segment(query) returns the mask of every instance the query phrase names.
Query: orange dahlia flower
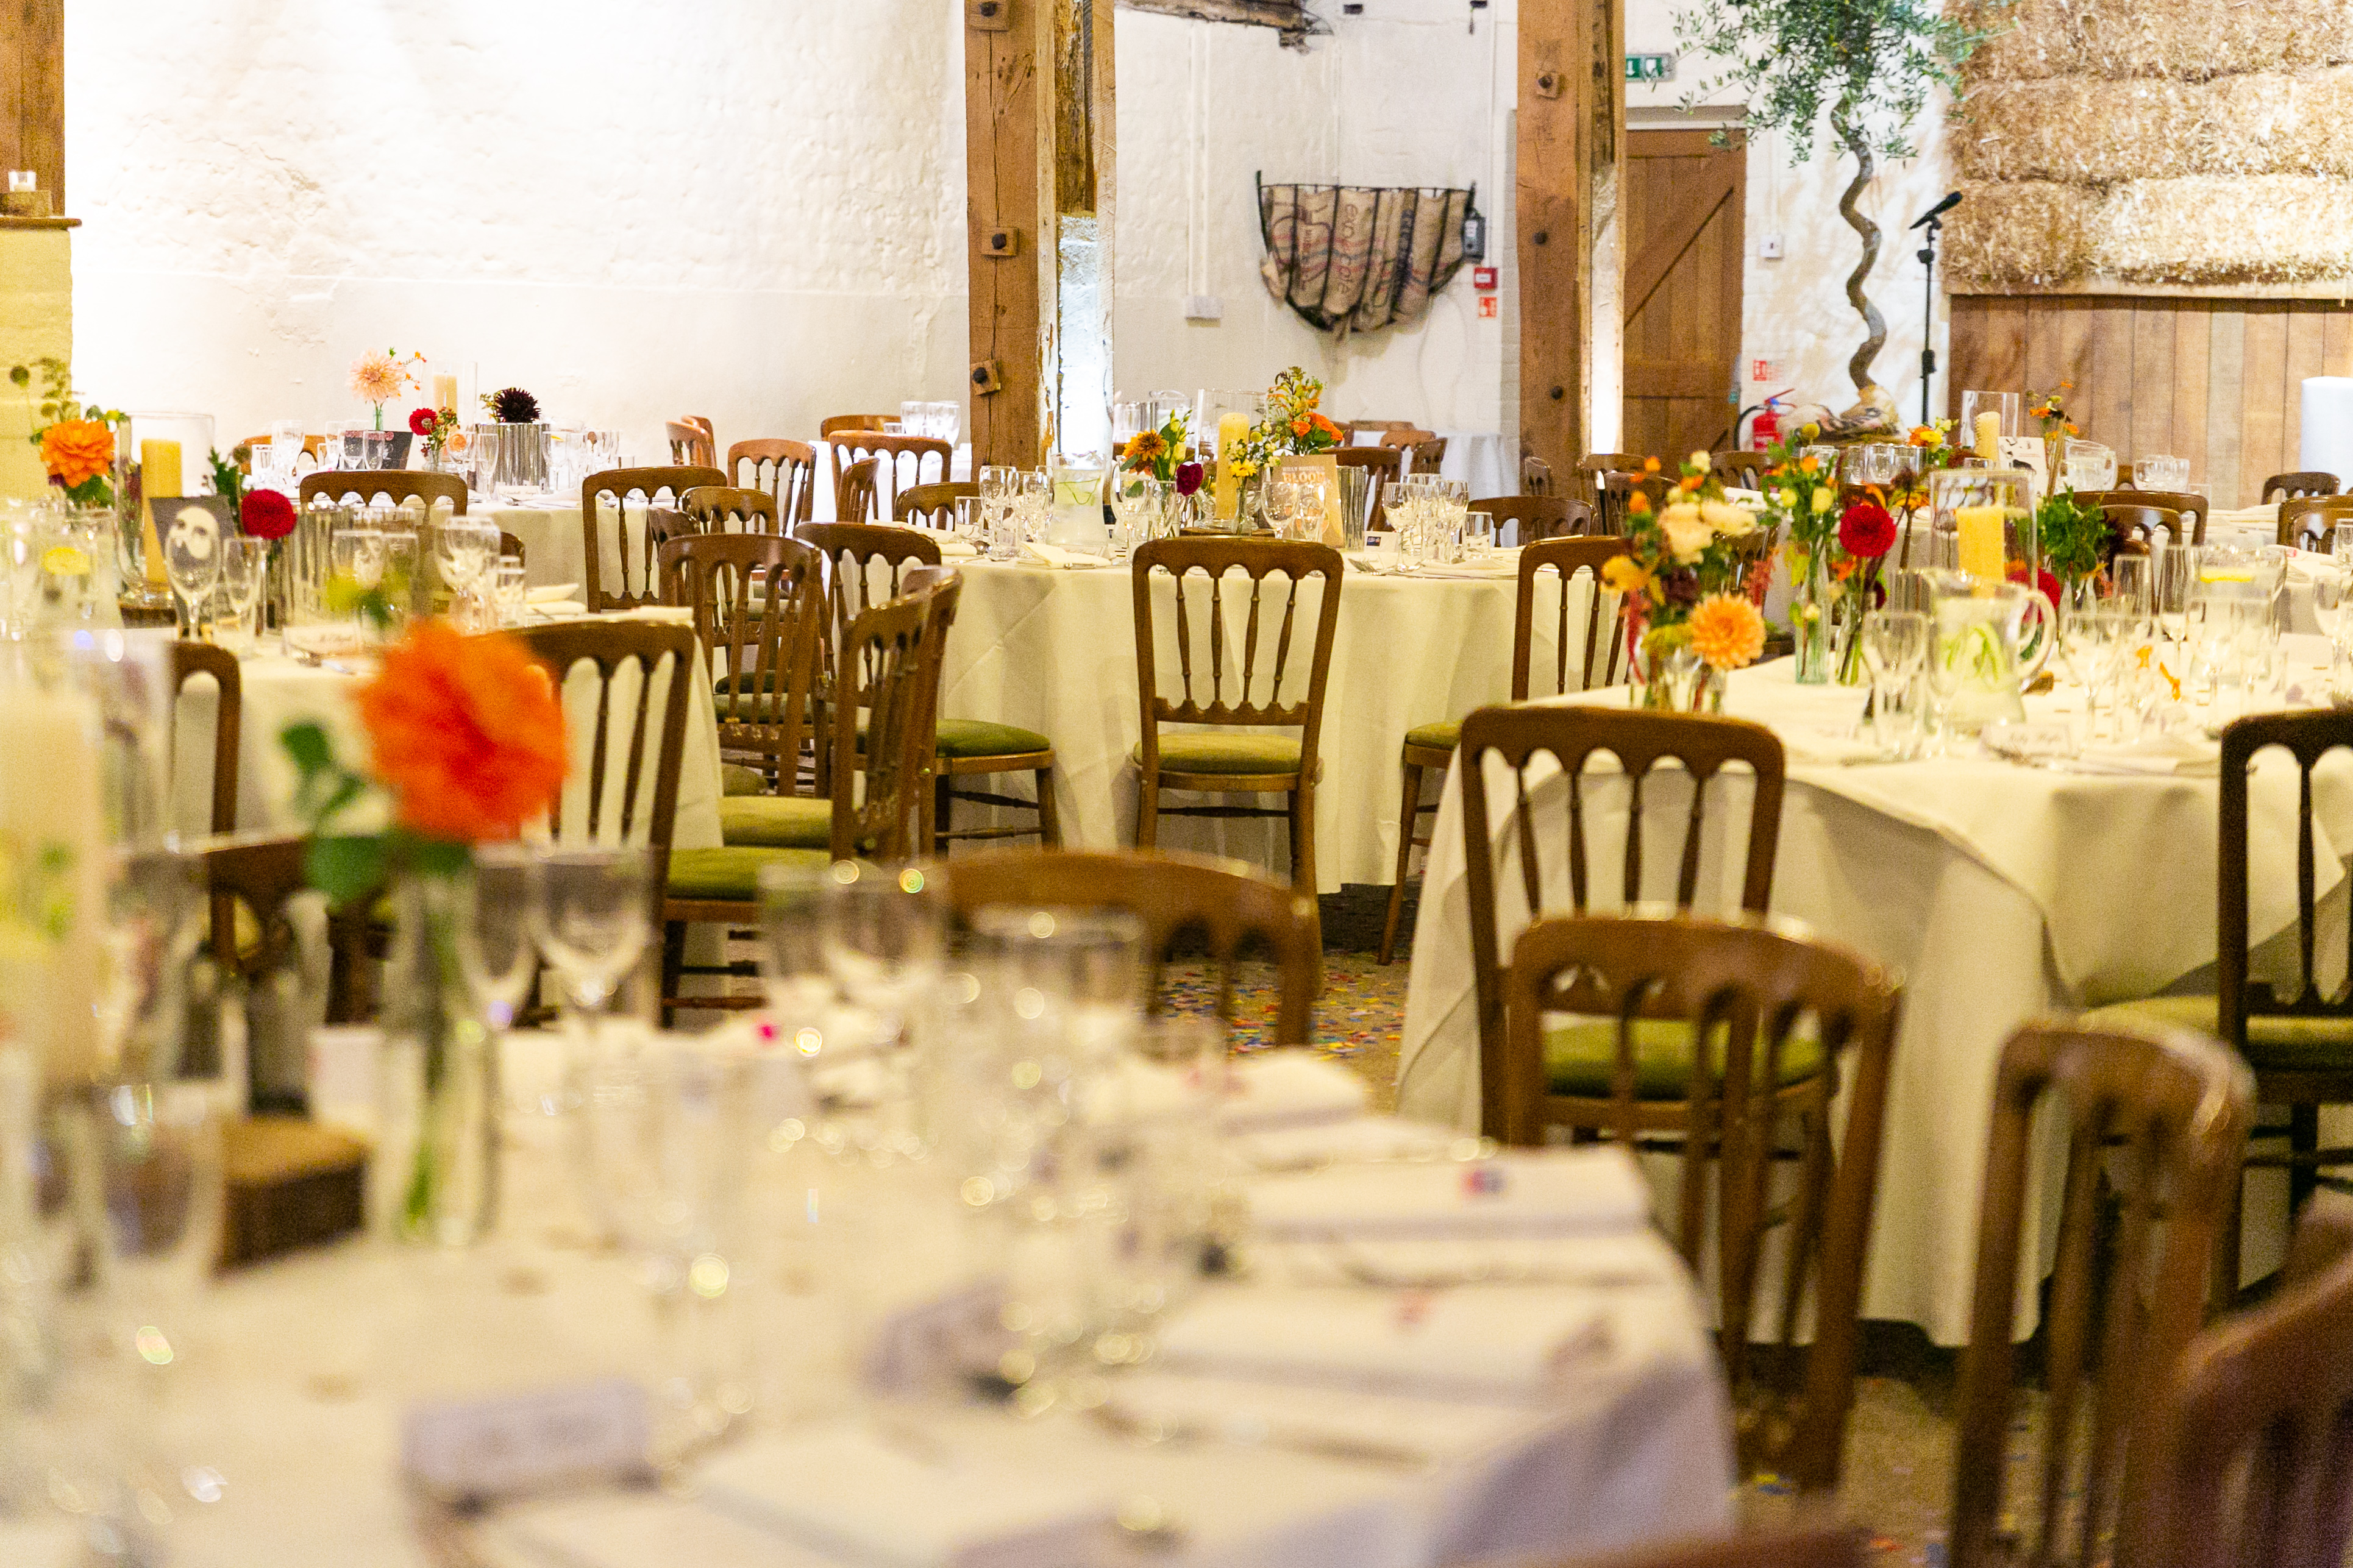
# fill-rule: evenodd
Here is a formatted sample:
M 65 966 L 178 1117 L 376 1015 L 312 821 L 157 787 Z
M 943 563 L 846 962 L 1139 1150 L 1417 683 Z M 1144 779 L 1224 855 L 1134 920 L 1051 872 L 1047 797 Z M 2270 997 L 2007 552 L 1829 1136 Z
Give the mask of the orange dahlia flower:
M 115 457 L 115 438 L 111 429 L 99 420 L 61 420 L 47 426 L 41 436 L 39 450 L 47 471 L 69 489 L 110 472 Z
M 547 675 L 519 641 L 501 636 L 464 637 L 442 621 L 427 620 L 416 624 L 402 641 L 385 651 L 378 674 L 357 690 L 356 702 L 369 737 L 375 774 L 395 795 L 399 825 L 432 838 L 462 843 L 513 838 L 524 823 L 549 807 L 565 776 L 567 755 L 560 701 Z
M 1754 663 L 1761 652 L 1766 636 L 1760 611 L 1746 598 L 1716 593 L 1701 600 L 1685 621 L 1691 647 L 1712 668 L 1726 671 Z

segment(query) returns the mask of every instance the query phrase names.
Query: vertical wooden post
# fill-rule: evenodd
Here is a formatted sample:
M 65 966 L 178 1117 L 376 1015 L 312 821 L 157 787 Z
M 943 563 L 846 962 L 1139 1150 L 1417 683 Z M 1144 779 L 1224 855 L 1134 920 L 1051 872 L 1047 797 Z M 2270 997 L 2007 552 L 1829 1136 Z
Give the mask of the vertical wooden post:
M 41 189 L 51 193 L 52 215 L 64 216 L 64 142 L 63 0 L 0 0 L 0 168 L 35 170 Z
M 1613 211 L 1624 119 L 1622 0 L 1521 0 L 1515 212 L 1521 342 L 1521 417 L 1523 433 L 1539 457 L 1565 480 L 1585 450 L 1592 424 L 1596 348 L 1619 343 L 1620 333 L 1595 331 L 1597 292 L 1607 309 L 1618 309 L 1623 283 L 1597 279 L 1597 219 Z M 1623 245 L 1609 246 L 1606 263 L 1622 273 Z
M 1049 440 L 1048 389 L 1052 380 L 1051 331 L 1059 277 L 1054 159 L 1054 0 L 965 0 L 967 171 L 973 463 L 1036 467 Z

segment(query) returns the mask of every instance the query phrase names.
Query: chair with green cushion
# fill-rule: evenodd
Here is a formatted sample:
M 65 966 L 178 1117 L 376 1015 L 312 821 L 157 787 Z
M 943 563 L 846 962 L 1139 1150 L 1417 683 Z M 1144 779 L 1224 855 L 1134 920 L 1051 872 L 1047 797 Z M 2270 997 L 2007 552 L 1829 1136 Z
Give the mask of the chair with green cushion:
M 2312 807 L 2315 769 L 2330 752 L 2353 748 L 2353 711 L 2318 710 L 2254 715 L 2236 721 L 2222 731 L 2220 763 L 2217 991 L 2213 995 L 2164 996 L 2099 1008 L 2080 1020 L 2088 1028 L 2144 1028 L 2155 1024 L 2193 1027 L 2233 1046 L 2253 1069 L 2257 1104 L 2289 1107 L 2287 1154 L 2250 1153 L 2245 1164 L 2288 1169 L 2292 1219 L 2315 1190 L 2322 1169 L 2353 1164 L 2353 1148 L 2319 1147 L 2319 1108 L 2353 1102 L 2353 979 L 2331 994 L 2321 990 L 2316 971 L 2316 857 L 2337 852 L 2316 843 Z M 2249 775 L 2256 754 L 2275 747 L 2288 752 L 2299 773 L 2296 970 L 2289 994 L 2275 982 L 2250 977 Z M 2235 1201 L 2217 1261 L 2221 1283 L 2234 1295 L 2238 1288 L 2239 1229 Z
M 1769 730 L 1743 721 L 1581 705 L 1482 707 L 1465 719 L 1457 763 L 1467 777 L 1482 777 L 1491 758 L 1514 770 L 1531 821 L 1491 822 L 1488 790 L 1461 792 L 1468 904 L 1482 1068 L 1482 1130 L 1500 1138 L 1526 1113 L 1505 1100 L 1506 1081 L 1485 1067 L 1506 1060 L 1504 890 L 1511 892 L 1514 914 L 1589 913 L 1593 862 L 1620 868 L 1628 904 L 1662 901 L 1687 911 L 1698 896 L 1701 847 L 1715 797 L 1744 769 L 1752 785 L 1739 907 L 1762 915 L 1769 900 L 1785 771 L 1781 744 Z M 1615 1020 L 1552 1019 L 1545 1056 L 1552 1073 L 1542 1111 L 1548 1124 L 1592 1133 L 1622 1124 Z M 1691 1029 L 1672 1014 L 1641 1009 L 1629 1040 L 1633 1053 L 1630 1090 L 1639 1132 L 1680 1135 L 1694 1050 Z M 1682 828 L 1670 893 L 1643 870 L 1646 815 L 1658 838 Z M 1810 1093 L 1818 1049 L 1802 1032 L 1778 1065 L 1786 1094 Z M 1616 773 L 1589 768 L 1600 755 L 1615 759 Z
M 1622 609 L 1609 622 L 1609 637 L 1603 638 L 1601 567 L 1609 559 L 1625 552 L 1620 540 L 1565 535 L 1538 541 L 1523 548 L 1518 566 L 1512 672 L 1512 701 L 1527 701 L 1531 696 L 1536 590 L 1540 577 L 1548 571 L 1556 574 L 1559 586 L 1554 627 L 1555 671 L 1548 696 L 1594 688 L 1599 654 L 1599 685 L 1613 683 L 1622 653 Z M 1378 956 L 1380 964 L 1390 963 L 1400 922 L 1411 852 L 1431 842 L 1416 832 L 1421 816 L 1436 813 L 1439 801 L 1423 799 L 1425 774 L 1434 769 L 1442 780 L 1458 744 L 1461 721 L 1446 720 L 1416 726 L 1405 737 L 1401 761 L 1403 778 L 1397 861 Z M 1581 569 L 1592 572 L 1594 589 L 1587 598 L 1582 637 L 1572 640 L 1570 582 Z M 1575 685 L 1570 682 L 1572 650 L 1582 651 Z
M 1141 774 L 1137 847 L 1155 847 L 1159 816 L 1289 817 L 1292 833 L 1292 886 L 1312 897 L 1317 889 L 1314 851 L 1314 788 L 1321 770 L 1318 742 L 1342 589 L 1343 567 L 1339 552 L 1321 543 L 1196 536 L 1148 541 L 1133 553 L 1132 586 L 1141 707 L 1141 741 L 1131 755 Z M 1240 805 L 1161 805 L 1165 789 L 1220 795 L 1286 794 L 1288 809 Z M 1156 601 L 1165 594 L 1182 697 L 1162 696 Z M 1311 580 L 1318 584 L 1312 644 L 1303 678 L 1292 656 L 1305 636 L 1301 599 Z M 1213 728 L 1165 733 L 1169 723 Z
M 1863 1262 L 1870 1230 L 1899 999 L 1897 986 L 1868 960 L 1817 940 L 1797 923 L 1746 914 L 1723 922 L 1678 914 L 1538 918 L 1518 936 L 1504 984 L 1504 1029 L 1498 1042 L 1482 1041 L 1481 1069 L 1488 1133 L 1509 1144 L 1540 1147 L 1565 1120 L 1632 1148 L 1663 1131 L 1706 1131 L 1679 1139 L 1678 1215 L 1664 1227 L 1697 1276 L 1715 1278 L 1720 1354 L 1739 1415 L 1735 1424 L 1744 1473 L 1770 1468 L 1813 1493 L 1835 1487 L 1852 1389 Z M 1553 1050 L 1560 1015 L 1600 1016 L 1598 1081 L 1564 1099 Z M 1652 1034 L 1676 1033 L 1681 1064 L 1671 1082 L 1658 1076 Z M 1689 1061 L 1691 1040 L 1709 1040 L 1703 1066 Z M 1477 740 L 1481 713 L 1466 726 L 1466 744 Z M 1843 1126 L 1832 1132 L 1834 1101 L 1843 1108 Z
M 1048 736 L 1012 725 L 973 720 L 938 720 L 929 826 L 934 853 L 945 854 L 951 841 L 1021 837 L 1034 831 L 1047 847 L 1060 846 L 1054 793 L 1055 755 Z M 940 549 L 929 531 L 905 527 L 838 523 L 805 525 L 799 536 L 821 552 L 829 563 L 831 615 L 836 641 L 860 609 L 898 592 L 908 571 L 941 563 Z M 1018 826 L 957 829 L 952 824 L 953 803 L 959 800 L 1038 813 L 1035 829 Z M 1034 774 L 1035 801 L 986 790 L 956 790 L 955 779 L 1020 772 Z

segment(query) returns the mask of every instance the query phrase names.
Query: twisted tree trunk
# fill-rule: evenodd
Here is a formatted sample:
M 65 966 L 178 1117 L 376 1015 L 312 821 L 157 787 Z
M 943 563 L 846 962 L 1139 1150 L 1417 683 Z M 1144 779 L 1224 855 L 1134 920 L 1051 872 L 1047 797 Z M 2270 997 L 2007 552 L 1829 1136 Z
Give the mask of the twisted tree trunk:
M 1845 221 L 1858 232 L 1862 243 L 1862 259 L 1846 281 L 1847 299 L 1863 318 L 1867 331 L 1865 339 L 1850 361 L 1849 371 L 1859 395 L 1871 383 L 1870 367 L 1883 346 L 1886 335 L 1884 320 L 1863 291 L 1863 283 L 1875 265 L 1883 233 L 1877 225 L 1861 214 L 1856 202 L 1873 176 L 1874 163 L 1868 140 L 1860 127 L 1848 119 L 1842 110 L 1833 116 L 1833 128 L 1858 162 L 1858 172 L 1840 200 L 1839 210 Z

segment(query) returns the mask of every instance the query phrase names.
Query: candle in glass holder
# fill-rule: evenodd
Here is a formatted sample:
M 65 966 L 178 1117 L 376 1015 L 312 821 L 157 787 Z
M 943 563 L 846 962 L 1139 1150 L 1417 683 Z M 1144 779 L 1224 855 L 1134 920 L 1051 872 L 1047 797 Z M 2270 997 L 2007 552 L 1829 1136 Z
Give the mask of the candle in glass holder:
M 1239 477 L 1232 472 L 1228 461 L 1229 449 L 1247 437 L 1250 426 L 1249 416 L 1238 411 L 1228 411 L 1219 416 L 1216 432 L 1216 452 L 1218 467 L 1214 493 L 1214 510 L 1219 518 L 1232 518 L 1238 510 Z
M 161 439 L 143 439 L 139 443 L 144 516 L 142 521 L 146 582 L 159 587 L 169 582 L 153 508 L 157 500 L 178 498 L 184 494 L 180 442 Z
M 455 410 L 457 406 L 457 377 L 453 374 L 436 374 L 432 380 L 432 391 L 433 405 L 436 410 Z
M 2006 577 L 2006 563 L 2004 526 L 2009 510 L 2000 503 L 1958 507 L 1954 513 L 1957 534 L 1957 564 L 1960 570 L 1983 581 L 2000 582 Z
M 2001 415 L 1997 411 L 1989 411 L 1978 414 L 1975 422 L 1975 455 L 1989 461 L 1998 459 L 2002 428 Z

